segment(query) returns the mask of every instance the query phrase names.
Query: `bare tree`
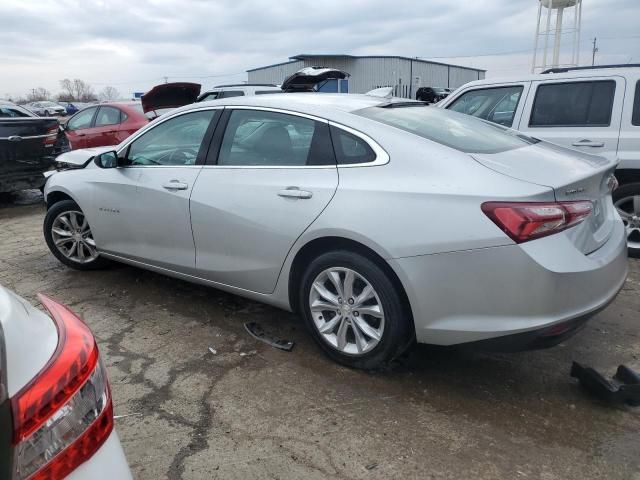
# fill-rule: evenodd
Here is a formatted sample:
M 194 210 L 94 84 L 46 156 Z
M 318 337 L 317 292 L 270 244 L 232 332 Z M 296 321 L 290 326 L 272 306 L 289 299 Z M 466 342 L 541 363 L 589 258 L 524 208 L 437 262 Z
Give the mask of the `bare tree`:
M 98 97 L 102 101 L 111 101 L 116 100 L 120 98 L 120 93 L 115 87 L 111 86 L 106 86 L 99 92 Z
M 73 101 L 73 100 L 82 102 L 93 101 L 97 99 L 92 87 L 89 83 L 79 79 L 64 79 L 60 81 L 60 85 L 63 91 L 59 98 L 63 97 L 67 101 Z
M 42 87 L 37 87 L 28 92 L 25 99 L 29 102 L 48 100 L 51 96 L 50 92 L 46 89 Z

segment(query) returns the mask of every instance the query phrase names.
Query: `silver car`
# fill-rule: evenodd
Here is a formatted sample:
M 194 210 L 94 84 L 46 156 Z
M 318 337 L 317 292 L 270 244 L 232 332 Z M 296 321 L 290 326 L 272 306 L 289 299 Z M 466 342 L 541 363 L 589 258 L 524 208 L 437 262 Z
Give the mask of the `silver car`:
M 303 93 L 236 98 L 193 104 L 167 114 L 114 147 L 73 151 L 59 157 L 61 164 L 75 168 L 53 174 L 44 187 L 48 210 L 44 223 L 45 242 L 62 263 L 81 270 L 97 268 L 118 261 L 217 288 L 300 313 L 317 343 L 332 359 L 357 368 L 378 368 L 403 353 L 414 342 L 445 345 L 477 343 L 492 348 L 522 349 L 551 345 L 576 331 L 590 315 L 610 303 L 624 283 L 627 271 L 625 228 L 611 201 L 615 164 L 607 160 L 557 147 L 471 117 L 402 100 L 369 96 Z

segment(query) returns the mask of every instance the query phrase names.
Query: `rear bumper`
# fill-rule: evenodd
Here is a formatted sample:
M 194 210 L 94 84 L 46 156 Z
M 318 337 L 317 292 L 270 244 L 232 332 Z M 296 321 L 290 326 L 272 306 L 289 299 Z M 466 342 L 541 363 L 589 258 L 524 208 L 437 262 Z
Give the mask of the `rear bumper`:
M 455 345 L 529 333 L 529 337 L 521 336 L 503 339 L 505 344 L 513 343 L 513 350 L 524 348 L 536 348 L 536 343 L 542 343 L 553 327 L 570 322 L 566 332 L 557 327 L 557 333 L 575 333 L 584 320 L 609 304 L 624 284 L 628 270 L 625 232 L 622 222 L 617 221 L 608 241 L 594 253 L 586 256 L 577 250 L 566 234 L 559 234 L 519 245 L 513 245 L 391 260 L 390 263 L 404 284 L 412 309 L 418 342 L 442 345 Z
M 68 476 L 65 480 L 132 480 L 132 476 L 116 432 L 114 430 L 103 445 L 91 458 L 81 465 Z

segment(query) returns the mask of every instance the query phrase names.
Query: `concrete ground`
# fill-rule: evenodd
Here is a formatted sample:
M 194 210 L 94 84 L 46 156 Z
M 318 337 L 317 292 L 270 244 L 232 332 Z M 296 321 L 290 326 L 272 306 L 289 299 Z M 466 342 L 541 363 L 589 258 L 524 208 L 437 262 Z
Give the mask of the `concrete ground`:
M 316 479 L 327 478 L 362 479 L 418 478 L 425 479 L 640 479 L 640 409 L 604 405 L 586 395 L 568 375 L 572 359 L 594 366 L 610 375 L 621 362 L 640 369 L 640 343 L 638 319 L 640 308 L 640 261 L 629 259 L 630 277 L 615 303 L 596 316 L 580 334 L 554 349 L 514 354 L 473 354 L 417 346 L 394 372 L 371 374 L 340 367 L 321 355 L 296 316 L 224 293 L 125 266 L 94 272 L 76 272 L 61 265 L 47 250 L 40 231 L 44 210 L 37 195 L 6 199 L 0 207 L 0 283 L 35 303 L 35 293 L 44 291 L 72 307 L 93 328 L 108 368 L 114 396 L 118 431 L 136 479 Z M 244 330 L 243 322 L 254 320 L 297 343 L 292 353 L 278 351 L 252 339 Z

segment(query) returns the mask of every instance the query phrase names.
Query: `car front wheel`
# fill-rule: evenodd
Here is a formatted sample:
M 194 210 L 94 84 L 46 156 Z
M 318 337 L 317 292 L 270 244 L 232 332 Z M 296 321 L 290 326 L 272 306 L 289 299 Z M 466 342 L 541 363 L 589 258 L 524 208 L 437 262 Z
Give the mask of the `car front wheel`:
M 349 251 L 335 251 L 321 255 L 311 262 L 304 274 L 299 299 L 304 319 L 314 339 L 327 355 L 338 362 L 351 367 L 366 369 L 383 368 L 407 349 L 414 338 L 413 325 L 408 307 L 397 287 L 386 272 L 377 263 L 362 255 Z
M 47 245 L 53 254 L 65 265 L 80 270 L 88 270 L 101 268 L 107 265 L 108 261 L 100 256 L 96 246 L 90 226 L 84 214 L 77 204 L 71 200 L 64 200 L 53 205 L 47 212 L 44 223 L 44 234 Z
M 640 183 L 633 183 L 624 185 L 613 191 L 613 198 L 614 204 L 622 219 L 626 229 L 627 239 L 627 243 L 629 251 L 629 256 L 640 258 Z

